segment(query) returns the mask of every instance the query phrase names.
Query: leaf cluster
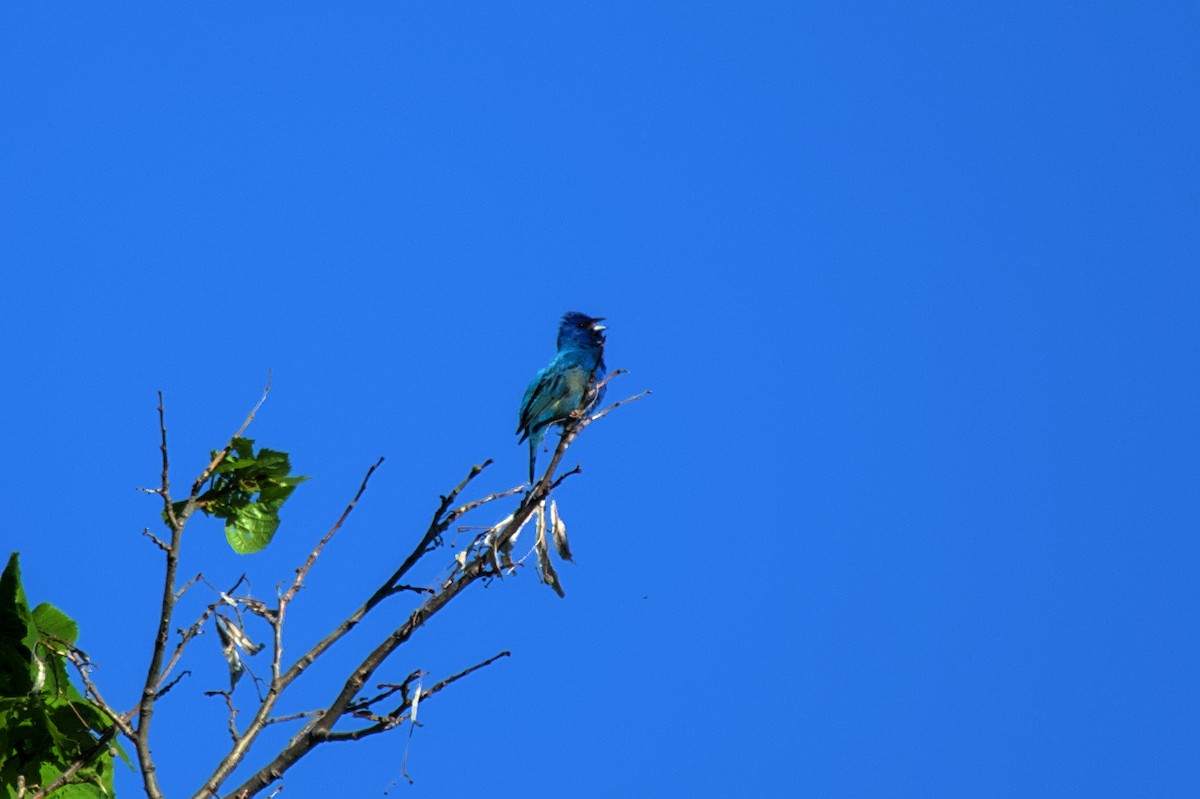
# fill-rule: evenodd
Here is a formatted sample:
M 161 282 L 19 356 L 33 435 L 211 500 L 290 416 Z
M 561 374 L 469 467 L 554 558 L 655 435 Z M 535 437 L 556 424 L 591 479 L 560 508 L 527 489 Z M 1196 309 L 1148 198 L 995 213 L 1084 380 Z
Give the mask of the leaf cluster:
M 92 756 L 54 796 L 63 799 L 89 799 L 112 796 L 113 750 L 120 747 L 97 746 L 99 739 L 113 725 L 103 712 L 83 696 L 67 677 L 66 661 L 78 637 L 78 625 L 58 608 L 44 602 L 30 612 L 21 583 L 17 552 L 12 554 L 0 579 L 0 785 L 6 797 L 17 797 L 22 779 L 27 791 L 50 783 L 82 757 L 92 752 Z
M 230 545 L 238 554 L 250 554 L 260 551 L 270 543 L 280 524 L 279 510 L 305 476 L 291 475 L 289 453 L 263 448 L 255 453 L 253 439 L 237 437 L 231 440 L 229 452 L 212 472 L 209 488 L 196 499 L 196 507 L 205 513 L 225 521 L 225 534 Z M 187 501 L 174 503 L 176 513 L 183 511 Z M 221 453 L 214 451 L 211 457 L 216 461 Z

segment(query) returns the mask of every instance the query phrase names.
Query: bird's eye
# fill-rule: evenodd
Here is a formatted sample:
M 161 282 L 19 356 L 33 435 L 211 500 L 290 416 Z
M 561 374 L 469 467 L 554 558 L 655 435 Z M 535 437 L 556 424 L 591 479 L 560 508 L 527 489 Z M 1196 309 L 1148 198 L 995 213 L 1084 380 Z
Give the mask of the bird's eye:
M 589 327 L 588 323 L 584 322 L 579 322 L 576 326 L 580 329 L 586 329 Z

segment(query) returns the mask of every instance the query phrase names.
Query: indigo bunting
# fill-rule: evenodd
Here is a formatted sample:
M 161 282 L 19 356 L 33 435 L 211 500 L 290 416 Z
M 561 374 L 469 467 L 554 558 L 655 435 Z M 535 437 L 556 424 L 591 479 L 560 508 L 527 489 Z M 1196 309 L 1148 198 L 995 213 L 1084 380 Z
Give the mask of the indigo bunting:
M 527 388 L 520 406 L 517 432 L 521 434 L 520 442 L 529 439 L 530 461 L 530 483 L 534 481 L 536 453 L 548 427 L 553 424 L 564 425 L 572 412 L 581 408 L 587 397 L 585 411 L 602 401 L 604 389 L 594 390 L 607 373 L 602 354 L 605 343 L 603 318 L 593 318 L 577 312 L 568 312 L 563 317 L 557 335 L 557 353 L 548 365 L 539 371 Z

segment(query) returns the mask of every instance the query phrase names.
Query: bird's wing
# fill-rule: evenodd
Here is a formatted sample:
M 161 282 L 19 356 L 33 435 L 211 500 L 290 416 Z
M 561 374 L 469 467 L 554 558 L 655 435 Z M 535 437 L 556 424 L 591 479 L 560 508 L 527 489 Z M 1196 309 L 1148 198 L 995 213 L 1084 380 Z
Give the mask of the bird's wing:
M 598 354 L 575 348 L 568 348 L 558 352 L 553 360 L 538 373 L 527 389 L 521 405 L 517 432 L 532 435 L 536 429 L 565 419 L 578 407 L 592 384 L 595 372 L 600 366 Z
M 519 411 L 519 422 L 517 432 L 523 432 L 527 437 L 532 431 L 532 427 L 540 422 L 543 426 L 555 418 L 552 406 L 563 399 L 568 389 L 565 373 L 558 369 L 556 364 L 553 363 L 538 373 L 527 389 Z

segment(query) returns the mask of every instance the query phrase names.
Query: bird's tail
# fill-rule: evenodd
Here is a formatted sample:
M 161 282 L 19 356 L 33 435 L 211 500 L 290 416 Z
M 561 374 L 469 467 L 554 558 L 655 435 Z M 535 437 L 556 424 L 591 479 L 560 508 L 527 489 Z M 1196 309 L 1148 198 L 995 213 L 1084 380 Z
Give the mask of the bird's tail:
M 535 482 L 535 477 L 536 461 L 538 449 L 542 444 L 546 433 L 546 427 L 540 427 L 530 431 L 528 438 L 529 444 L 529 478 L 531 484 Z
M 537 450 L 541 437 L 540 435 L 531 435 L 529 438 L 529 478 L 530 484 L 534 483 L 535 475 L 535 469 Z

